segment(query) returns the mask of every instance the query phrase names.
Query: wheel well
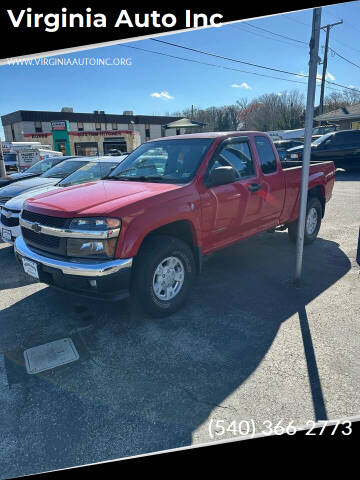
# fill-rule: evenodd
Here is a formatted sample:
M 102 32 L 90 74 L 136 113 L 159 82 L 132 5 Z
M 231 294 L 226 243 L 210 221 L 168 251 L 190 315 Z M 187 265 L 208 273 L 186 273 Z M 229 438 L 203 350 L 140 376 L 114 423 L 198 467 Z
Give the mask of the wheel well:
M 160 227 L 154 230 L 147 234 L 142 243 L 152 237 L 156 235 L 166 235 L 175 237 L 187 243 L 193 252 L 195 261 L 197 266 L 198 274 L 201 270 L 202 259 L 201 248 L 196 245 L 195 239 L 195 235 L 193 227 L 189 221 L 185 220 L 180 220 Z
M 324 217 L 325 211 L 325 198 L 323 188 L 323 187 L 319 185 L 309 190 L 308 195 L 310 197 L 317 197 L 319 200 L 321 204 L 322 208 L 322 217 Z

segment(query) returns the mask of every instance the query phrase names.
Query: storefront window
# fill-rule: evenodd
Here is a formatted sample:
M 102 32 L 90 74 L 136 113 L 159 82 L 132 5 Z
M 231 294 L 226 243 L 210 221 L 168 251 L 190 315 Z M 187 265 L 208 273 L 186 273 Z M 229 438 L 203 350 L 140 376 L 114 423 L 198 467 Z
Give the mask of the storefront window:
M 83 142 L 79 143 L 75 143 L 75 154 L 78 156 L 97 156 L 99 155 L 98 144 L 95 142 Z

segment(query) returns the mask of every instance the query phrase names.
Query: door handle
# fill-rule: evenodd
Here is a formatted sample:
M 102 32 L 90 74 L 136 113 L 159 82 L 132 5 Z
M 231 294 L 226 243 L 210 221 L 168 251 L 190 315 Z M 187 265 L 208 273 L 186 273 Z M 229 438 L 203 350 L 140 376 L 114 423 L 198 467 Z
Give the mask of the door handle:
M 253 193 L 256 192 L 262 188 L 262 186 L 260 184 L 256 183 L 252 183 L 248 186 L 248 190 Z

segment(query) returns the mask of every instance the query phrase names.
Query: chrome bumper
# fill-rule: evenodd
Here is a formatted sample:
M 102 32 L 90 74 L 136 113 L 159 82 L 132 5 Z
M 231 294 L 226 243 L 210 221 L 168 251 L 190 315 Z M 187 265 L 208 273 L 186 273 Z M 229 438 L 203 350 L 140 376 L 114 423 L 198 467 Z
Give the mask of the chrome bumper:
M 39 264 L 59 270 L 64 274 L 85 277 L 102 277 L 116 273 L 127 269 L 131 269 L 133 260 L 132 258 L 124 259 L 118 259 L 105 261 L 84 259 L 83 261 L 79 259 L 75 261 L 66 260 L 61 260 L 51 256 L 46 257 L 35 252 L 28 247 L 24 241 L 22 235 L 16 239 L 14 246 L 15 254 L 25 257 Z

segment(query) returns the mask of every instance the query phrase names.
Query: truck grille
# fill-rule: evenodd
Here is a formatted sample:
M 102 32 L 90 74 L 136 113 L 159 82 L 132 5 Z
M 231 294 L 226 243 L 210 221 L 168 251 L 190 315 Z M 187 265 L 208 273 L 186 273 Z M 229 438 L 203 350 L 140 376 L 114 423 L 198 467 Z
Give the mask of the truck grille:
M 22 234 L 25 241 L 28 241 L 37 245 L 41 248 L 42 247 L 47 247 L 51 249 L 58 249 L 60 245 L 60 238 L 58 237 L 48 235 L 40 233 L 33 232 L 33 231 L 26 228 L 22 228 Z
M 1 221 L 2 225 L 9 227 L 14 227 L 19 225 L 19 218 L 17 217 L 11 217 L 7 218 L 6 216 L 2 214 L 1 217 Z
M 72 219 L 63 218 L 59 217 L 49 216 L 25 210 L 23 210 L 22 214 L 22 218 L 30 222 L 35 222 L 41 225 L 57 228 L 62 228 L 67 227 L 71 220 Z

